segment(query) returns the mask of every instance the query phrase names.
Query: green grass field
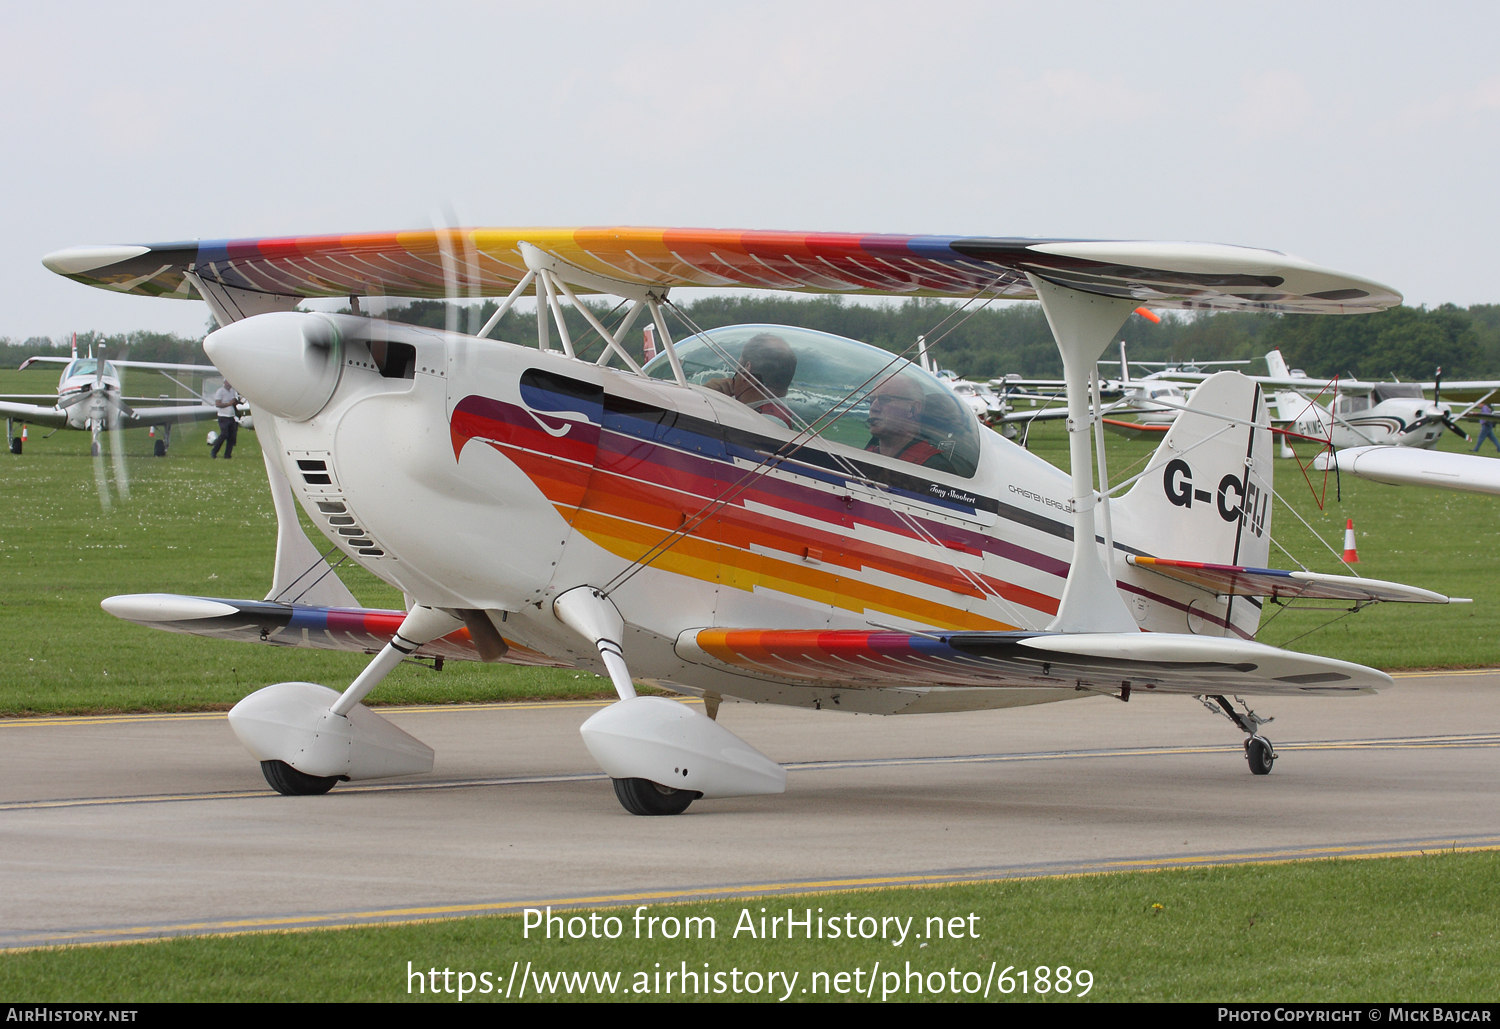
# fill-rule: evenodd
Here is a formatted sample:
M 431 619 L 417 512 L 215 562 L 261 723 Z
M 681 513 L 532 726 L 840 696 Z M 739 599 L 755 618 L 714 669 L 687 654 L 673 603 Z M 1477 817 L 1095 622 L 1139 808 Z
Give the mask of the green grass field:
M 210 460 L 205 438 L 213 422 L 175 429 L 171 452 L 165 460 L 151 456 L 153 442 L 142 428 L 104 437 L 110 508 L 102 507 L 87 433 L 62 430 L 49 437 L 33 426 L 21 457 L 0 451 L 0 483 L 7 511 L 0 528 L 0 628 L 9 644 L 0 655 L 0 715 L 226 708 L 253 690 L 270 683 L 301 679 L 343 687 L 369 660 L 363 655 L 238 644 L 142 629 L 111 617 L 99 608 L 100 599 L 120 593 L 162 592 L 258 599 L 269 589 L 277 528 L 256 434 L 242 430 L 233 460 Z M 590 673 L 449 662 L 441 673 L 407 662 L 390 675 L 369 703 L 434 703 L 615 695 L 609 684 Z M 339 574 L 367 606 L 401 609 L 400 593 L 357 567 L 346 564 Z M 47 373 L 0 371 L 0 392 L 40 392 L 56 384 Z M 121 497 L 113 476 L 112 447 L 123 444 L 130 498 Z
M 621 918 L 617 940 L 523 938 L 523 917 L 477 918 L 424 924 L 177 940 L 106 947 L 78 947 L 9 954 L 0 959 L 0 995 L 17 1002 L 282 1001 L 459 1001 L 455 992 L 419 992 L 407 971 L 438 970 L 437 986 L 456 992 L 461 971 L 472 973 L 471 990 L 487 981 L 500 989 L 468 995 L 465 1004 L 502 1001 L 507 979 L 530 966 L 536 977 L 579 972 L 621 973 L 615 994 L 555 989 L 556 999 L 682 999 L 680 989 L 664 995 L 658 971 L 724 972 L 724 992 L 688 995 L 699 1000 L 853 1000 L 880 963 L 872 999 L 907 1000 L 952 1000 L 980 998 L 981 982 L 1011 966 L 1012 993 L 1002 997 L 993 986 L 989 1000 L 1067 1002 L 1083 991 L 1084 969 L 1092 983 L 1082 1001 L 1227 1001 L 1494 1002 L 1500 950 L 1500 853 L 1485 852 L 1405 858 L 1230 866 L 953 886 L 650 907 L 646 915 L 713 918 L 713 939 L 635 939 L 630 908 L 605 911 Z M 811 939 L 759 939 L 761 908 L 768 918 L 792 908 L 795 918 L 870 917 L 910 919 L 905 941 L 895 946 L 899 923 L 884 923 L 889 939 Z M 1070 994 L 1022 992 L 1019 970 L 1041 967 L 1054 985 L 1062 965 L 1069 969 Z M 782 973 L 774 995 L 733 992 L 732 972 Z M 930 917 L 962 930 L 961 938 L 926 936 Z M 734 936 L 746 910 L 758 934 Z M 527 978 L 527 1000 L 535 998 L 537 978 Z M 906 972 L 921 972 L 921 994 Z
M 244 431 L 234 461 L 209 461 L 205 424 L 178 430 L 170 457 L 156 460 L 144 429 L 106 438 L 106 469 L 114 445 L 123 446 L 130 496 L 122 497 L 109 472 L 110 508 L 103 507 L 85 432 L 31 433 L 22 457 L 0 452 L 0 482 L 6 498 L 6 518 L 0 524 L 0 625 L 9 644 L 0 655 L 0 714 L 193 709 L 229 706 L 253 689 L 277 681 L 303 679 L 337 686 L 350 681 L 366 661 L 365 656 L 253 646 L 154 632 L 118 621 L 99 610 L 99 600 L 121 592 L 160 592 L 259 598 L 268 590 L 276 528 L 255 433 Z M 1500 506 L 1494 498 L 1379 485 L 1344 477 L 1342 503 L 1335 502 L 1332 479 L 1323 511 L 1294 463 L 1278 461 L 1276 476 L 1279 493 L 1335 548 L 1341 548 L 1344 518 L 1354 516 L 1360 536 L 1361 573 L 1476 599 L 1471 606 L 1382 605 L 1342 619 L 1343 611 L 1285 611 L 1265 626 L 1263 641 L 1393 669 L 1482 666 L 1500 662 L 1500 635 L 1494 629 L 1492 571 L 1500 529 Z M 606 683 L 591 674 L 450 662 L 440 674 L 413 664 L 401 665 L 370 698 L 371 703 L 421 703 L 613 695 Z M 1280 506 L 1272 520 L 1275 538 L 1314 570 L 1342 572 L 1343 566 Z M 397 591 L 348 564 L 339 572 L 363 604 L 400 608 Z M 1116 482 L 1142 467 L 1153 446 L 1108 436 L 1111 473 Z M 1032 450 L 1066 466 L 1066 448 L 1061 424 L 1048 422 L 1032 433 Z M 0 392 L 44 391 L 54 383 L 46 373 L 0 371 Z
M 278 1000 L 432 1000 L 432 994 L 407 995 L 406 964 L 509 975 L 514 960 L 543 971 L 653 971 L 685 962 L 800 974 L 797 990 L 816 972 L 839 973 L 908 961 L 922 971 L 988 971 L 990 964 L 1089 969 L 1095 983 L 1085 1000 L 1492 1000 L 1500 935 L 1500 854 L 1484 853 L 1404 859 L 1211 868 L 765 901 L 772 910 L 793 906 L 917 918 L 981 913 L 984 930 L 978 940 L 841 944 L 724 939 L 746 900 L 669 910 L 717 917 L 721 938 L 705 943 L 522 941 L 518 917 L 6 954 L 0 961 L 0 997 L 29 1001 Z M 293 678 L 343 685 L 364 665 L 364 656 L 232 644 L 140 629 L 103 614 L 98 600 L 115 593 L 157 591 L 258 598 L 268 589 L 276 529 L 255 434 L 244 432 L 234 461 L 208 461 L 204 426 L 178 431 L 170 458 L 154 459 L 144 429 L 120 434 L 131 491 L 103 508 L 85 433 L 32 434 L 23 457 L 0 454 L 8 517 L 0 525 L 0 619 L 9 645 L 0 656 L 0 714 L 225 708 L 256 687 Z M 1389 668 L 1478 666 L 1500 661 L 1490 608 L 1497 524 L 1495 498 L 1387 487 L 1346 478 L 1340 504 L 1329 481 L 1327 508 L 1320 511 L 1300 473 L 1290 462 L 1277 462 L 1277 489 L 1335 548 L 1341 548 L 1344 518 L 1354 516 L 1360 535 L 1361 572 L 1477 599 L 1473 606 L 1379 606 L 1302 636 L 1342 612 L 1286 612 L 1270 623 L 1262 639 Z M 393 673 L 371 700 L 394 704 L 612 695 L 606 683 L 582 673 L 451 663 L 440 674 L 408 663 Z M 1278 506 L 1274 536 L 1314 570 L 1343 571 L 1335 557 Z M 340 572 L 365 604 L 400 607 L 395 591 L 356 568 Z M 1140 468 L 1152 446 L 1109 437 L 1111 473 L 1117 480 Z M 1032 435 L 1032 450 L 1066 466 L 1062 429 L 1049 424 Z M 34 375 L 0 372 L 0 392 L 45 390 Z

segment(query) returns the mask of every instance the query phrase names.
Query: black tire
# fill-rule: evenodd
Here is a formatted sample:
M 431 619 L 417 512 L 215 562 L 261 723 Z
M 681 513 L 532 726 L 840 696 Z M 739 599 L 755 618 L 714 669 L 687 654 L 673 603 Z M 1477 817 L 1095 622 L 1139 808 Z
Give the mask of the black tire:
M 627 811 L 635 815 L 674 815 L 682 813 L 701 793 L 694 791 L 673 789 L 642 778 L 612 779 L 617 798 Z
M 1269 741 L 1259 736 L 1251 736 L 1246 741 L 1245 745 L 1247 761 L 1253 774 L 1258 775 L 1266 775 L 1271 772 L 1275 758 L 1274 751 Z
M 336 776 L 321 777 L 306 774 L 279 760 L 261 761 L 261 768 L 268 784 L 280 794 L 291 796 L 320 795 L 327 793 L 341 778 Z
M 165 457 L 167 453 L 167 446 L 165 440 L 155 440 L 154 451 L 154 456 L 159 457 Z
M 10 441 L 10 452 L 15 455 L 21 455 L 23 450 L 23 440 L 19 437 L 13 437 Z
M 101 445 L 97 442 L 93 442 L 91 445 L 91 457 L 97 457 L 101 456 Z

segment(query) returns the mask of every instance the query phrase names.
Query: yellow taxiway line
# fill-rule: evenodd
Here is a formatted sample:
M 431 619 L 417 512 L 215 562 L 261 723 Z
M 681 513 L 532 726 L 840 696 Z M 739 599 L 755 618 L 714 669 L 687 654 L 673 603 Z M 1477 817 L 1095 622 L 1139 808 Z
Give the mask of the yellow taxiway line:
M 162 924 L 18 933 L 0 945 L 0 953 L 80 945 L 117 945 L 185 935 L 225 936 L 405 924 L 515 914 L 527 908 L 597 908 L 659 903 L 707 902 L 728 899 L 982 884 L 1000 881 L 1027 881 L 1182 868 L 1252 864 L 1280 864 L 1318 860 L 1410 857 L 1441 853 L 1500 851 L 1500 834 L 1455 838 L 1381 841 L 1365 844 L 1337 844 L 1219 853 L 1138 858 L 929 873 L 781 881 L 482 902 L 199 921 Z

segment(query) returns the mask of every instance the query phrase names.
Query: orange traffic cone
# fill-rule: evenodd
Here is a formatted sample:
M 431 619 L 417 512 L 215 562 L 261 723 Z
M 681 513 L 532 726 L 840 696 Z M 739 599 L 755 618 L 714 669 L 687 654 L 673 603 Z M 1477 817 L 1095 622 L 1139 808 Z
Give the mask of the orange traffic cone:
M 22 441 L 24 442 L 28 439 L 27 430 L 27 426 L 23 424 L 21 436 Z
M 1359 563 L 1356 546 L 1355 534 L 1351 517 L 1347 521 L 1345 539 L 1345 547 L 1342 561 L 1347 564 Z

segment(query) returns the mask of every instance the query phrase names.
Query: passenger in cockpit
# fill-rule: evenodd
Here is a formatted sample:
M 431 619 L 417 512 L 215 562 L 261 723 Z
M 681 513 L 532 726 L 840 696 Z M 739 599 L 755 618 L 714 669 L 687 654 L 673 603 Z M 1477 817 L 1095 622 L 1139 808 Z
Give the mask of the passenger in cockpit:
M 707 387 L 730 396 L 763 415 L 781 421 L 789 428 L 797 428 L 795 416 L 779 399 L 787 394 L 797 367 L 797 357 L 783 338 L 767 333 L 760 333 L 746 342 L 739 358 L 739 369 L 732 377 L 712 379 L 705 383 Z
M 922 385 L 913 378 L 897 374 L 880 383 L 871 393 L 868 425 L 872 438 L 864 449 L 936 470 L 953 473 L 954 466 L 938 447 L 923 437 L 923 417 L 926 401 Z

